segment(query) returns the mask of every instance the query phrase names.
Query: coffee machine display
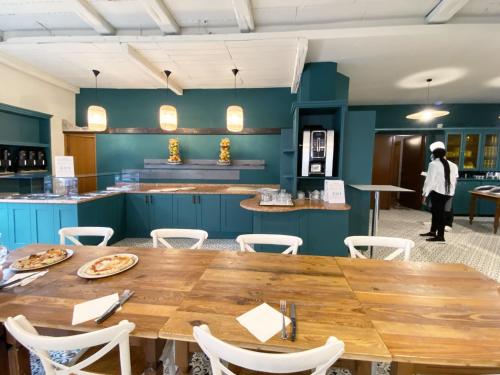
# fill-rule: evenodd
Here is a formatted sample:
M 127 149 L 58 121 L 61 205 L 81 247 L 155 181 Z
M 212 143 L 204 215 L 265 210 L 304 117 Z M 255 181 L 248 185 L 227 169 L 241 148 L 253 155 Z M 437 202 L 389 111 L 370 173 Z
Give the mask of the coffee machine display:
M 302 163 L 301 176 L 320 176 L 331 177 L 333 173 L 334 143 L 334 130 L 326 130 L 319 128 L 311 128 L 303 131 Z

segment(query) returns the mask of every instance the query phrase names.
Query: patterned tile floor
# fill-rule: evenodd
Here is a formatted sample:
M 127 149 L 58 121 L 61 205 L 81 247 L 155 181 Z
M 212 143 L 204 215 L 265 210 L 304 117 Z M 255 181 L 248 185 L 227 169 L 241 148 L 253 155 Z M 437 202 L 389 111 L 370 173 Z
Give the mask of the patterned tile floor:
M 446 244 L 432 243 L 427 242 L 418 234 L 426 232 L 430 229 L 425 223 L 430 220 L 430 214 L 425 212 L 406 209 L 393 209 L 380 213 L 379 235 L 386 236 L 402 237 L 414 240 L 416 245 L 411 256 L 412 261 L 448 263 L 461 263 L 471 266 L 491 278 L 500 282 L 500 234 L 493 234 L 493 218 L 476 218 L 472 226 L 468 222 L 468 217 L 456 217 L 452 231 L 445 234 Z M 201 353 L 197 353 L 192 360 L 193 375 L 211 375 L 208 359 Z M 204 248 L 216 250 L 238 250 L 238 244 L 233 240 L 208 239 L 204 244 Z M 115 244 L 115 246 L 126 246 L 151 247 L 153 242 L 149 239 L 128 238 Z M 33 375 L 42 375 L 43 371 L 38 361 L 34 358 L 32 361 Z M 176 247 L 189 247 L 193 242 L 186 240 L 175 240 L 171 243 Z M 377 375 L 389 375 L 389 369 L 388 365 L 378 364 Z M 349 371 L 341 369 L 331 369 L 327 375 L 350 375 Z M 375 249 L 374 258 L 381 258 L 387 253 L 388 249 Z M 59 352 L 54 355 L 63 362 L 68 356 Z

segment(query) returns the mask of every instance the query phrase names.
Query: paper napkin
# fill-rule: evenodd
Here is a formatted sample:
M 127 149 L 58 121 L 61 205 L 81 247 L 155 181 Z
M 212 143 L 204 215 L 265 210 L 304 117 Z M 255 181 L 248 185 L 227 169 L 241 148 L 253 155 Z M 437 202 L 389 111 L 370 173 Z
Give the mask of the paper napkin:
M 282 314 L 277 310 L 266 303 L 260 305 L 236 318 L 238 322 L 260 341 L 263 343 L 267 341 L 276 334 L 282 330 Z M 287 326 L 290 322 L 290 319 L 285 316 L 285 323 Z
M 72 325 L 76 325 L 99 317 L 115 303 L 119 300 L 118 292 L 114 294 L 91 300 L 78 304 L 74 306 L 73 314 Z

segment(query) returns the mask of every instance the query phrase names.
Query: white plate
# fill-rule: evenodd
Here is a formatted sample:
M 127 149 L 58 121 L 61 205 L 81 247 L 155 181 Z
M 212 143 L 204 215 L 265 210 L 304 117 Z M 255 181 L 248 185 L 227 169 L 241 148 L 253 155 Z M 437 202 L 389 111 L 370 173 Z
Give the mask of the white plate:
M 100 257 L 88 262 L 79 268 L 77 272 L 77 276 L 87 279 L 94 279 L 103 278 L 115 275 L 123 272 L 131 268 L 136 265 L 139 259 L 135 254 L 125 253 L 120 253 L 118 254 L 112 254 Z M 133 258 L 133 263 L 125 268 L 109 274 L 103 275 L 90 275 L 85 272 L 87 268 L 95 262 L 103 258 L 109 257 L 109 256 L 119 255 L 126 256 Z
M 38 266 L 39 267 L 23 268 L 21 269 L 17 268 L 13 265 L 14 263 L 11 264 L 10 269 L 17 272 L 31 271 L 46 268 L 62 262 L 70 258 L 74 254 L 73 250 L 69 249 L 65 249 L 67 253 L 66 257 L 60 260 L 50 264 L 46 265 Z M 24 257 L 19 259 L 19 260 L 28 258 L 31 255 Z M 45 251 L 41 251 L 37 253 L 35 254 L 42 253 Z

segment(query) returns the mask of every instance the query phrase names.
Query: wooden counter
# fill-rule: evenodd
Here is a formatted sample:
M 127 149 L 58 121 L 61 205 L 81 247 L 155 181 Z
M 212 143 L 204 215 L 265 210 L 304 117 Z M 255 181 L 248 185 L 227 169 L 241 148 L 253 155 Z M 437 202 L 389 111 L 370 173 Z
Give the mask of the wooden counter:
M 157 184 L 149 183 L 141 183 L 137 189 L 126 191 L 126 193 L 140 193 L 163 194 L 227 194 L 231 195 L 252 194 L 257 194 L 258 189 L 266 188 L 279 189 L 279 185 L 265 184 L 204 184 L 182 183 L 161 183 Z M 183 189 L 175 191 L 176 188 Z
M 328 203 L 323 201 L 317 200 L 300 199 L 294 200 L 294 206 L 262 206 L 259 204 L 260 200 L 260 197 L 255 197 L 241 201 L 240 206 L 245 209 L 252 211 L 259 212 L 273 213 L 274 212 L 278 213 L 298 211 L 307 210 L 315 210 L 338 211 L 347 211 L 351 209 L 350 205 L 346 204 L 336 204 Z

